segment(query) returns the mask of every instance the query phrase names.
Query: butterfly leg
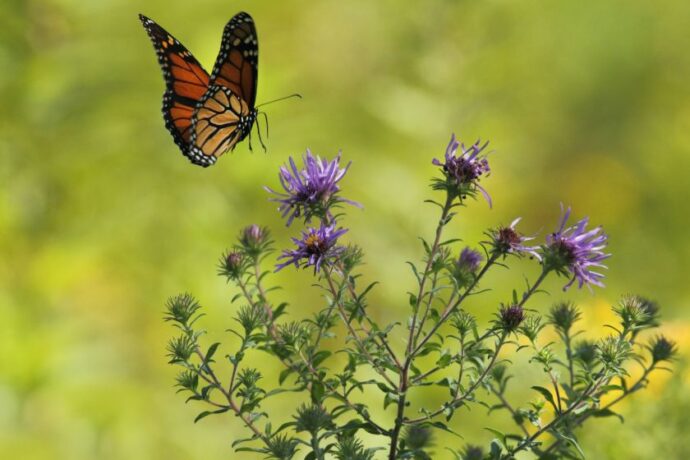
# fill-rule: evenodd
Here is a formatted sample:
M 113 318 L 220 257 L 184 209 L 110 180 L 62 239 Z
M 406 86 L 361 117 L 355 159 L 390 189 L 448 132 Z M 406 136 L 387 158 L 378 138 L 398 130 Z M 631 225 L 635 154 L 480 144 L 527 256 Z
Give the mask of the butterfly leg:
M 258 117 L 256 121 L 257 130 L 259 141 L 265 153 L 267 152 L 267 149 L 265 144 L 262 138 L 261 131 L 258 121 Z M 267 137 L 268 135 L 268 124 L 267 126 Z

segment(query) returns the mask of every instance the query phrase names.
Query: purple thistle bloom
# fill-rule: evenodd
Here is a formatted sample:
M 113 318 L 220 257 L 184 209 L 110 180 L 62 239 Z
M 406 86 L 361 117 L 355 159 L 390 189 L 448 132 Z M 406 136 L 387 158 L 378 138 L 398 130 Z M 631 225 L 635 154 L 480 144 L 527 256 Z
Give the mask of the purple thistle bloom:
M 528 246 L 523 243 L 534 239 L 534 237 L 527 237 L 518 232 L 515 228 L 522 218 L 519 217 L 512 221 L 508 227 L 502 226 L 492 232 L 494 251 L 500 254 L 510 254 L 521 255 L 528 254 L 541 261 L 541 255 L 536 251 L 540 248 L 537 246 Z
M 434 165 L 442 167 L 445 175 L 459 191 L 460 195 L 474 192 L 475 189 L 480 191 L 491 207 L 492 203 L 491 198 L 486 190 L 482 187 L 478 183 L 482 176 L 489 174 L 490 168 L 486 155 L 480 155 L 483 150 L 488 146 L 488 141 L 480 146 L 480 140 L 468 148 L 458 142 L 454 134 L 452 134 L 451 139 L 446 149 L 444 164 L 439 160 L 434 158 L 432 162 Z M 458 147 L 460 147 L 461 153 L 457 155 Z
M 314 266 L 314 273 L 318 272 L 323 264 L 340 255 L 346 248 L 337 245 L 337 239 L 342 235 L 347 232 L 347 229 L 335 229 L 336 224 L 326 225 L 322 223 L 319 228 L 310 228 L 302 232 L 301 238 L 291 238 L 297 247 L 291 250 L 284 250 L 279 259 L 286 259 L 286 261 L 277 265 L 275 270 L 277 271 L 289 265 L 293 264 L 297 267 L 304 266 L 302 267 Z
M 566 227 L 571 211 L 570 206 L 564 211 L 561 204 L 562 216 L 558 230 L 546 237 L 545 264 L 546 268 L 554 269 L 562 273 L 566 269 L 573 278 L 563 287 L 566 291 L 577 279 L 579 288 L 586 284 L 591 290 L 591 285 L 603 287 L 601 280 L 605 275 L 594 271 L 591 268 L 608 268 L 600 262 L 612 255 L 603 252 L 607 244 L 608 238 L 601 226 L 586 230 L 589 221 L 588 217 L 583 218 L 574 225 Z
M 465 247 L 462 251 L 456 263 L 457 268 L 463 270 L 473 273 L 477 271 L 483 259 L 482 255 L 479 252 L 468 247 Z
M 271 200 L 280 203 L 279 210 L 283 217 L 287 217 L 288 227 L 296 217 L 304 216 L 307 223 L 312 216 L 331 219 L 330 207 L 335 204 L 344 202 L 361 207 L 358 203 L 335 196 L 341 190 L 337 184 L 345 175 L 351 163 L 347 164 L 344 168 L 340 168 L 341 152 L 331 161 L 313 155 L 308 148 L 303 158 L 304 166 L 300 171 L 292 157 L 289 158 L 289 168 L 286 164 L 280 168 L 279 178 L 285 192 L 277 192 L 268 187 L 263 187 L 269 192 L 277 196 Z

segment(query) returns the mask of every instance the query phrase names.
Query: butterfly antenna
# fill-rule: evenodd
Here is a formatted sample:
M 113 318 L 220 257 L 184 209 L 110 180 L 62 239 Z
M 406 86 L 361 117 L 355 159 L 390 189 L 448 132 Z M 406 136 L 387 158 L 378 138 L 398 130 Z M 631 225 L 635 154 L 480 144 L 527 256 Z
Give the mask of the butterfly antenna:
M 255 108 L 259 108 L 259 107 L 277 102 L 296 97 L 300 99 L 302 99 L 302 98 L 301 94 L 295 93 L 290 95 L 266 102 L 259 105 L 255 106 Z

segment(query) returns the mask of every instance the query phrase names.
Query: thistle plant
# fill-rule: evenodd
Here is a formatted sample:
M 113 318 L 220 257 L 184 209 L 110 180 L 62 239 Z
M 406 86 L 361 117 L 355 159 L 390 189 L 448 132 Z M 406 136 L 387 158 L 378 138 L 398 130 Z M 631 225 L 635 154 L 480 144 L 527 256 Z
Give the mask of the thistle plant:
M 563 299 L 543 309 L 543 283 L 550 277 L 565 277 L 563 289 L 603 287 L 608 238 L 601 227 L 591 227 L 586 217 L 571 223 L 571 208 L 563 207 L 561 219 L 540 243 L 538 235 L 524 235 L 518 228 L 520 218 L 487 230 L 485 240 L 474 246 L 463 245 L 448 225 L 480 195 L 491 205 L 488 189 L 481 183 L 490 172 L 485 143 L 477 142 L 466 148 L 453 135 L 442 160 L 432 159 L 438 170 L 431 187 L 436 197 L 427 201 L 438 209 L 439 216 L 430 238 L 422 238 L 421 261 L 409 263 L 412 275 L 403 289 L 408 292 L 407 316 L 379 323 L 372 313 L 385 308 L 368 300 L 377 283 L 364 281 L 360 271 L 365 255 L 345 225 L 345 209 L 361 205 L 342 196 L 341 182 L 349 172 L 350 164 L 342 166 L 340 153 L 332 161 L 306 153 L 301 167 L 292 157 L 279 173 L 280 191 L 265 187 L 293 235 L 291 247 L 277 249 L 268 229 L 252 224 L 242 230 L 232 248 L 220 258 L 219 274 L 232 288 L 235 345 L 204 343 L 201 303 L 187 293 L 169 299 L 165 318 L 180 331 L 167 345 L 171 364 L 181 367 L 176 384 L 189 400 L 204 406 L 195 419 L 232 412 L 246 426 L 248 435 L 236 438 L 233 448 L 266 458 L 345 459 L 510 459 L 525 451 L 544 459 L 585 457 L 586 447 L 578 443 L 578 429 L 597 418 L 614 416 L 617 403 L 645 387 L 654 371 L 667 369 L 677 350 L 672 339 L 647 333 L 659 325 L 659 306 L 643 297 L 627 295 L 611 308 L 618 322 L 609 325 L 610 335 L 598 338 L 584 335 L 579 323 L 589 312 Z M 308 269 L 322 301 L 311 318 L 284 320 L 288 307 L 270 281 L 276 270 Z M 456 446 L 438 446 L 434 441 L 437 430 L 463 435 L 463 427 L 453 419 L 462 408 L 486 409 L 494 418 L 506 414 L 515 425 L 508 433 L 491 428 L 494 439 L 487 445 L 458 436 Z M 484 278 L 490 271 L 510 269 L 512 260 L 526 258 L 534 267 L 524 288 L 503 292 L 504 286 L 494 288 L 506 298 L 496 305 L 478 299 L 489 289 Z M 511 400 L 513 356 L 524 354 L 539 385 L 529 385 L 533 396 L 523 401 Z M 294 413 L 268 414 L 271 399 L 283 393 L 294 393 Z M 263 377 L 256 360 L 282 369 L 277 379 Z M 428 406 L 424 394 L 444 395 L 443 403 Z M 478 311 L 494 313 L 488 322 L 478 320 Z M 293 229 L 296 222 L 305 224 L 302 230 Z

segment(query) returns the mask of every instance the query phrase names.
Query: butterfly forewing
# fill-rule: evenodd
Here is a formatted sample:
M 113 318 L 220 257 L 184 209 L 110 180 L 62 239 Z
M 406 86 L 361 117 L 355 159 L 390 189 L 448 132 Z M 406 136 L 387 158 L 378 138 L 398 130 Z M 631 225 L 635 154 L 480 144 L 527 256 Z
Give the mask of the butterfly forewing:
M 236 15 L 226 24 L 223 34 L 220 50 L 211 75 L 211 83 L 228 88 L 246 102 L 249 107 L 253 108 L 255 104 L 258 73 L 258 39 L 254 22 L 249 14 L 242 12 Z
M 175 142 L 186 156 L 187 155 L 192 126 L 192 117 L 198 101 L 202 99 L 208 88 L 210 77 L 200 64 L 183 45 L 163 28 L 152 20 L 140 14 L 140 19 L 146 30 L 155 48 L 159 63 L 164 75 L 166 90 L 163 97 L 163 105 L 162 109 L 166 127 L 172 135 Z

